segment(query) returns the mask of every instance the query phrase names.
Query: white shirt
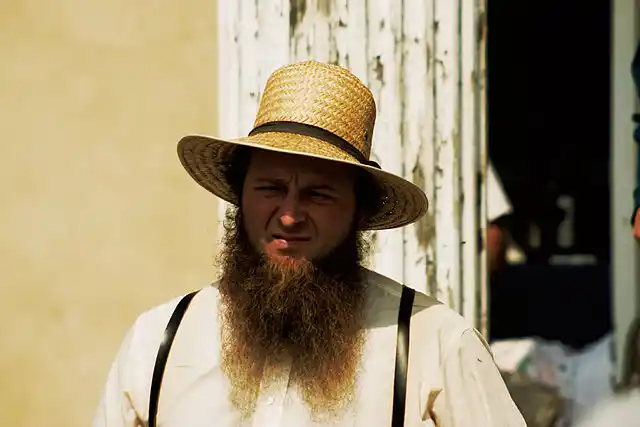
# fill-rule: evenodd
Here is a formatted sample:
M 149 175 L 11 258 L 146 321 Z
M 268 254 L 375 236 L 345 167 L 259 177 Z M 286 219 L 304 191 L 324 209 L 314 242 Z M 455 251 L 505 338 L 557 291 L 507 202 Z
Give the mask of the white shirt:
M 510 214 L 513 209 L 505 191 L 501 181 L 495 170 L 492 163 L 490 161 L 487 166 L 487 219 L 491 222 L 504 215 Z
M 411 327 L 405 420 L 405 427 L 431 426 L 454 427 L 517 427 L 526 425 L 508 392 L 485 341 L 476 330 L 454 311 L 432 298 L 416 292 Z M 228 399 L 230 384 L 220 368 L 220 325 L 218 316 L 219 296 L 216 286 L 212 285 L 203 289 L 195 296 L 178 330 L 166 367 L 159 402 L 157 427 L 314 427 L 304 404 L 294 388 L 289 388 L 287 379 L 260 392 L 253 418 L 242 423 Z M 344 417 L 332 425 L 336 427 L 389 427 L 391 422 L 398 312 L 402 285 L 376 273 L 367 271 L 370 298 L 366 320 L 367 335 L 363 350 L 361 368 L 357 375 L 355 399 Z M 148 414 L 150 384 L 157 352 L 167 323 L 180 297 L 141 314 L 129 331 L 113 364 L 92 427 L 145 427 Z

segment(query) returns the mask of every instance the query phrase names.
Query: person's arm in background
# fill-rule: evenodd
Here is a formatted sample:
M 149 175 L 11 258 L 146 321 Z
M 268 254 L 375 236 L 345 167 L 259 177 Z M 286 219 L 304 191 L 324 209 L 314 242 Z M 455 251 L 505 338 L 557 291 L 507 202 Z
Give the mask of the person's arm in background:
M 636 156 L 638 160 L 636 170 L 636 187 L 634 191 L 634 211 L 632 216 L 633 234 L 635 238 L 640 240 L 640 160 L 640 151 L 639 147 L 636 147 Z M 637 95 L 640 99 L 640 44 L 638 42 L 631 68 L 632 76 Z M 633 135 L 634 139 L 638 145 L 640 142 L 640 114 L 634 114 L 633 119 L 636 124 L 636 128 Z
M 636 156 L 637 160 L 636 173 L 636 186 L 633 194 L 634 200 L 634 213 L 632 217 L 633 234 L 636 239 L 640 240 L 640 147 L 636 146 Z M 640 114 L 638 117 L 638 126 L 634 134 L 634 138 L 636 139 L 636 144 L 640 143 Z
M 507 196 L 503 186 L 494 168 L 493 164 L 490 161 L 487 166 L 487 218 L 489 223 L 487 230 L 487 246 L 490 271 L 494 272 L 501 268 L 504 262 L 506 247 L 506 240 L 504 231 L 493 221 L 503 216 L 512 213 L 513 208 Z
M 636 171 L 636 187 L 634 191 L 634 214 L 632 217 L 633 230 L 633 234 L 636 239 L 640 240 L 640 148 L 636 147 L 637 166 Z

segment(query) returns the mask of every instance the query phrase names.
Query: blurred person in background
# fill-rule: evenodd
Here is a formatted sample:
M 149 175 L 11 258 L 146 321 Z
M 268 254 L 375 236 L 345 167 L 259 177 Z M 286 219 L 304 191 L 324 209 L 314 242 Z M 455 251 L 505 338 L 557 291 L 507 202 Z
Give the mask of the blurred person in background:
M 596 405 L 593 410 L 586 415 L 583 420 L 579 421 L 576 427 L 640 427 L 640 390 L 631 390 L 616 395 Z
M 640 318 L 637 318 L 630 327 L 627 338 L 625 363 L 623 378 L 617 394 L 596 405 L 577 425 L 577 427 L 596 427 L 605 426 L 628 427 L 640 427 Z M 633 234 L 636 239 L 640 240 L 640 151 L 636 146 L 637 165 L 636 174 L 636 187 L 634 193 L 634 209 L 632 217 Z M 640 97 L 640 43 L 637 44 L 631 68 L 631 72 L 637 96 Z M 635 141 L 640 144 L 640 114 L 633 114 L 633 120 L 637 125 L 633 135 Z
M 500 227 L 495 221 L 504 216 L 512 213 L 512 207 L 505 192 L 504 188 L 498 176 L 492 163 L 490 161 L 487 167 L 487 218 L 489 222 L 487 230 L 487 247 L 489 267 L 490 272 L 495 272 L 502 268 L 506 260 L 507 238 L 506 230 Z
M 637 160 L 636 171 L 636 188 L 634 192 L 634 211 L 632 216 L 633 234 L 636 239 L 640 240 L 640 149 L 636 148 L 636 156 Z M 638 42 L 631 67 L 631 72 L 637 95 L 640 99 L 640 44 Z M 633 136 L 636 143 L 640 143 L 640 114 L 634 114 L 633 119 L 636 124 L 636 128 Z

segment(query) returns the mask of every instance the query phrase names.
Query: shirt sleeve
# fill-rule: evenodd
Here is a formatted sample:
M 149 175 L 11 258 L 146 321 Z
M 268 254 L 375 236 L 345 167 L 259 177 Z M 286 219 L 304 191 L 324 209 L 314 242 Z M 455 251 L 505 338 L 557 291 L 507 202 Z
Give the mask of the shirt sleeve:
M 513 208 L 506 193 L 503 185 L 491 161 L 487 166 L 487 219 L 492 222 L 505 215 L 512 213 Z
M 443 388 L 433 403 L 432 414 L 438 427 L 526 427 L 526 423 L 515 404 L 495 363 L 486 341 L 474 328 L 464 331 L 457 343 L 448 351 L 443 362 Z
M 135 333 L 132 327 L 124 338 L 117 355 L 111 367 L 93 420 L 92 427 L 138 427 L 142 426 L 132 403 L 131 388 L 129 384 L 135 369 L 132 365 L 131 351 Z

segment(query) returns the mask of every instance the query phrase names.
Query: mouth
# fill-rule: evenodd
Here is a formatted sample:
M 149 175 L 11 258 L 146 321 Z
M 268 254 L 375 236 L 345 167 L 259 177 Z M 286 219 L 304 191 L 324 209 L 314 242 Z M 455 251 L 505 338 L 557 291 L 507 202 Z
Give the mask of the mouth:
M 287 249 L 292 248 L 303 245 L 311 240 L 310 237 L 300 236 L 289 236 L 281 234 L 272 234 L 272 242 L 276 247 L 278 249 Z

